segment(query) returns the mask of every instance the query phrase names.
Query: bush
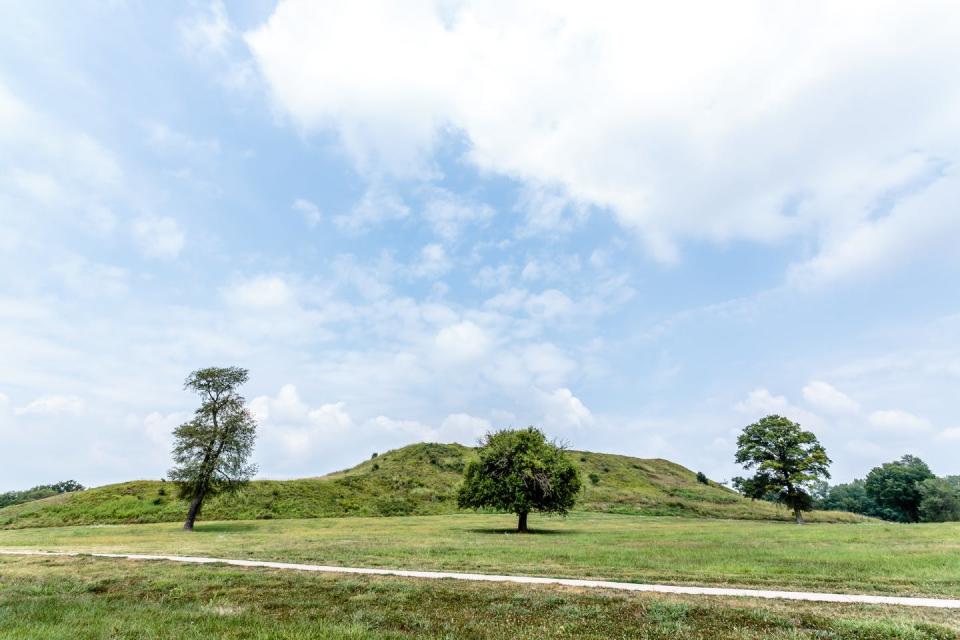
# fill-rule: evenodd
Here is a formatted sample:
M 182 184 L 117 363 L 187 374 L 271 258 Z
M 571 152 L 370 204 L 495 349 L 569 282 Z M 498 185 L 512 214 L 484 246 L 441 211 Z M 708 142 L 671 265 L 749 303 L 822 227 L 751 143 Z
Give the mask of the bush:
M 696 475 L 697 482 L 702 483 L 700 484 L 708 485 L 709 481 L 707 477 L 702 471 L 698 471 Z
M 373 452 L 371 456 L 371 459 L 374 459 L 378 457 L 378 453 L 377 452 Z
M 374 463 L 372 466 L 372 471 L 376 471 L 379 470 L 380 466 L 378 463 Z
M 599 483 L 600 479 L 600 476 L 596 473 L 590 473 L 588 477 L 589 477 L 590 482 L 595 485 Z

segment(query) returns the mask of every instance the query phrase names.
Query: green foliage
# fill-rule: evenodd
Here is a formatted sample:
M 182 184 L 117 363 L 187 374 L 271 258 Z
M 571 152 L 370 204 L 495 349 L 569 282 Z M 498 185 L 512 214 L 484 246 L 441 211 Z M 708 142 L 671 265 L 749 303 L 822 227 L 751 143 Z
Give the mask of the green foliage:
M 256 466 L 247 462 L 255 443 L 256 423 L 237 388 L 248 380 L 248 370 L 236 367 L 212 367 L 192 372 L 185 381 L 184 388 L 195 392 L 202 398 L 202 404 L 195 412 L 193 420 L 181 425 L 174 430 L 175 443 L 173 452 L 174 468 L 170 470 L 169 477 L 177 483 L 181 498 L 192 501 L 185 526 L 190 529 L 205 497 L 223 492 L 235 490 L 248 481 L 256 473 Z
M 920 518 L 920 503 L 922 499 L 920 484 L 924 481 L 935 477 L 927 465 L 920 459 L 911 455 L 905 455 L 900 460 L 884 464 L 871 470 L 865 481 L 865 488 L 867 495 L 876 505 L 876 515 L 888 520 L 903 522 L 918 522 Z
M 532 511 L 566 514 L 574 505 L 582 486 L 578 471 L 559 445 L 547 441 L 543 431 L 530 427 L 522 430 L 507 429 L 486 434 L 476 458 L 466 467 L 464 481 L 458 493 L 458 505 L 462 508 L 488 508 L 515 513 L 520 517 L 518 530 L 526 531 L 526 515 Z
M 929 478 L 919 483 L 919 490 L 921 498 L 918 510 L 921 522 L 937 522 L 960 521 L 960 487 L 948 478 Z
M 697 476 L 696 477 L 697 481 L 701 484 L 708 485 L 709 481 L 706 475 L 702 472 L 697 472 Z
M 793 509 L 797 522 L 802 522 L 800 511 L 810 511 L 813 502 L 811 492 L 818 480 L 830 477 L 828 470 L 830 461 L 823 447 L 812 432 L 802 430 L 799 424 L 777 415 L 769 415 L 757 422 L 745 427 L 737 442 L 738 446 L 735 460 L 749 470 L 756 469 L 754 476 L 749 478 L 734 478 L 734 484 L 747 497 L 758 499 L 773 496 L 777 501 L 789 506 Z
M 83 486 L 77 482 L 72 480 L 67 480 L 48 485 L 39 485 L 26 490 L 18 491 L 10 491 L 0 494 L 0 508 L 12 505 L 22 504 L 28 502 L 66 493 L 85 490 Z
M 856 479 L 849 483 L 842 483 L 831 487 L 819 507 L 827 510 L 842 511 L 878 517 L 878 509 L 872 498 L 867 494 L 865 481 L 861 479 Z
M 591 472 L 588 477 L 592 484 L 597 485 L 600 481 L 600 475 L 594 472 Z

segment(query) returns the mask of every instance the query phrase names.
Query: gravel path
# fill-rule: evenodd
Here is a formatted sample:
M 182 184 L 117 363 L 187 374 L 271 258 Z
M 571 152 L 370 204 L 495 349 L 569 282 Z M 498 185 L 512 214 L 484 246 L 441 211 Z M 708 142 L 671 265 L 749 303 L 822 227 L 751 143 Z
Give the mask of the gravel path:
M 252 567 L 342 574 L 383 575 L 427 579 L 449 579 L 484 582 L 554 585 L 629 591 L 711 596 L 744 597 L 822 602 L 873 604 L 952 609 L 960 609 L 960 600 L 951 599 L 789 591 L 646 584 L 592 580 L 447 572 L 345 567 L 263 561 L 226 559 L 206 557 L 109 553 L 55 552 L 25 550 L 0 550 L 0 555 L 21 556 L 90 556 L 100 558 L 136 560 L 155 560 L 196 564 L 220 564 L 242 567 Z

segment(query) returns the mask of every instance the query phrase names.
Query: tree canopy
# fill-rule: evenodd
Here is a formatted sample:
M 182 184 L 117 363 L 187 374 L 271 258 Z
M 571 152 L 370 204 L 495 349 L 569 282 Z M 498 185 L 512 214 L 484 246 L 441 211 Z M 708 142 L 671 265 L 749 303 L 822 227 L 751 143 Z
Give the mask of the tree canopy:
M 734 478 L 734 484 L 741 493 L 755 499 L 772 498 L 792 508 L 797 522 L 803 523 L 802 511 L 810 510 L 812 503 L 811 493 L 819 480 L 830 477 L 828 469 L 831 462 L 821 444 L 812 432 L 803 430 L 800 425 L 778 415 L 770 415 L 744 428 L 737 441 L 736 462 L 743 465 L 747 470 L 755 469 L 754 476 L 747 478 Z
M 518 514 L 518 532 L 527 532 L 527 515 L 532 511 L 566 514 L 574 505 L 582 484 L 578 471 L 566 455 L 564 447 L 548 440 L 542 431 L 534 427 L 519 430 L 502 430 L 487 434 L 481 444 L 477 458 L 466 465 L 464 482 L 458 493 L 458 503 L 461 508 L 489 508 Z
M 199 395 L 202 401 L 192 420 L 181 425 L 174 430 L 175 444 L 173 452 L 174 468 L 168 473 L 171 480 L 177 482 L 181 498 L 189 500 L 190 504 L 184 528 L 191 531 L 205 498 L 219 492 L 238 489 L 256 473 L 256 465 L 248 463 L 255 441 L 256 423 L 237 389 L 248 380 L 248 370 L 236 367 L 211 367 L 192 372 L 186 379 L 184 388 Z
M 920 522 L 920 503 L 922 499 L 920 484 L 924 481 L 936 477 L 924 461 L 914 455 L 905 455 L 899 460 L 886 463 L 871 470 L 865 481 L 866 492 L 877 508 L 877 515 L 885 519 L 902 522 Z
M 923 480 L 919 486 L 921 498 L 918 510 L 921 522 L 944 522 L 960 520 L 960 487 L 949 478 L 936 478 Z

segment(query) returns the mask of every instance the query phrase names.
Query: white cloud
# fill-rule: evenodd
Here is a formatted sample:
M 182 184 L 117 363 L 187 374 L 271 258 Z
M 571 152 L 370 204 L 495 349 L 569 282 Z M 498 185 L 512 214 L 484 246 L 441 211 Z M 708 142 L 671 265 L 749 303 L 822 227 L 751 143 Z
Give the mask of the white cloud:
M 243 57 L 240 38 L 229 17 L 223 0 L 212 0 L 206 8 L 180 21 L 179 26 L 179 33 L 184 50 L 193 58 L 212 67 L 215 71 L 218 82 L 230 89 L 244 89 L 253 85 L 256 75 L 250 60 Z
M 431 224 L 436 234 L 447 240 L 456 239 L 467 225 L 484 223 L 490 220 L 494 215 L 494 210 L 488 205 L 471 201 L 446 190 L 434 188 L 429 191 L 429 196 L 422 213 L 423 218 Z
M 960 441 L 960 427 L 954 427 L 945 429 L 939 434 L 939 438 L 950 441 Z
M 931 427 L 930 423 L 925 419 L 905 411 L 899 410 L 879 410 L 871 413 L 869 417 L 869 421 L 872 426 L 887 431 L 904 433 L 927 432 Z
M 422 441 L 428 440 L 435 431 L 427 425 L 415 420 L 397 420 L 381 415 L 368 421 L 365 426 L 373 428 L 382 432 L 394 433 L 398 433 L 413 437 Z
M 85 409 L 85 404 L 84 400 L 76 396 L 51 395 L 38 398 L 23 407 L 19 407 L 14 410 L 15 415 L 76 415 L 82 413 Z
M 767 388 L 758 388 L 748 393 L 747 398 L 734 404 L 735 410 L 752 418 L 759 418 L 773 414 L 785 417 L 798 423 L 803 427 L 821 429 L 824 425 L 823 420 L 816 414 L 796 406 L 783 395 L 773 395 Z
M 423 247 L 418 262 L 413 265 L 412 272 L 416 277 L 431 278 L 438 278 L 448 272 L 452 267 L 452 262 L 443 246 L 439 244 L 432 243 Z
M 884 266 L 882 258 L 906 259 L 920 243 L 957 237 L 960 230 L 950 206 L 959 192 L 955 174 L 925 183 L 924 173 L 958 160 L 960 90 L 942 63 L 960 56 L 960 15 L 944 3 L 886 5 L 882 12 L 867 2 L 825 8 L 798 3 L 774 12 L 764 3 L 696 5 L 697 21 L 690 21 L 691 5 L 628 3 L 511 3 L 357 2 L 332 6 L 307 0 L 281 1 L 266 23 L 244 36 L 276 105 L 304 131 L 333 131 L 357 167 L 372 174 L 423 177 L 434 173 L 433 154 L 447 134 L 466 141 L 466 157 L 478 170 L 518 179 L 532 194 L 523 206 L 530 227 L 569 228 L 586 206 L 611 212 L 622 226 L 635 231 L 658 261 L 677 260 L 679 239 L 687 237 L 723 242 L 736 238 L 771 243 L 800 233 L 816 239 L 817 249 L 809 262 L 798 266 L 797 279 L 819 281 Z M 908 211 L 897 204 L 927 190 Z M 904 23 L 919 37 L 902 41 Z
M 62 260 L 51 266 L 51 271 L 63 284 L 67 289 L 82 297 L 113 296 L 122 294 L 128 291 L 128 274 L 126 270 L 117 266 L 95 263 L 77 254 L 67 254 Z
M 359 233 L 377 224 L 390 220 L 399 220 L 407 217 L 410 213 L 410 209 L 398 195 L 379 185 L 372 185 L 364 194 L 349 213 L 339 215 L 334 218 L 334 223 L 342 230 L 353 233 Z
M 472 445 L 485 434 L 493 429 L 489 420 L 463 413 L 449 414 L 442 422 L 435 433 L 435 439 L 446 442 L 450 441 Z
M 255 309 L 273 309 L 289 306 L 294 302 L 295 293 L 292 287 L 282 278 L 278 276 L 262 275 L 235 284 L 223 290 L 222 294 L 226 301 L 233 305 Z
M 168 414 L 164 414 L 157 412 L 152 412 L 143 419 L 143 428 L 148 438 L 153 442 L 160 446 L 166 452 L 172 448 L 173 440 L 173 431 L 181 424 L 187 421 L 189 418 L 187 414 L 180 412 L 176 412 Z
M 854 400 L 828 383 L 821 381 L 812 381 L 803 388 L 802 392 L 805 400 L 812 405 L 817 408 L 830 413 L 857 413 L 860 408 L 859 404 Z
M 747 414 L 778 414 L 782 415 L 788 413 L 791 407 L 789 402 L 786 397 L 781 395 L 777 396 L 773 395 L 768 389 L 763 388 L 759 388 L 749 392 L 747 398 L 736 403 L 734 407 L 737 411 Z
M 542 393 L 541 400 L 544 411 L 544 425 L 546 429 L 555 429 L 564 430 L 572 428 L 580 428 L 590 426 L 594 423 L 594 418 L 590 410 L 568 388 L 559 388 L 550 393 Z
M 280 449 L 281 455 L 299 459 L 309 458 L 319 448 L 343 438 L 355 424 L 343 402 L 329 403 L 313 407 L 302 400 L 295 384 L 286 384 L 273 396 L 259 396 L 250 401 L 249 408 L 260 425 L 260 431 L 268 451 L 276 447 Z
M 192 159 L 198 156 L 208 156 L 220 154 L 220 143 L 215 139 L 197 139 L 179 131 L 173 129 L 167 125 L 159 122 L 152 122 L 145 125 L 147 133 L 147 140 L 151 147 L 158 151 L 186 156 Z
M 493 345 L 493 339 L 487 331 L 473 322 L 469 321 L 463 321 L 443 328 L 436 334 L 434 341 L 438 357 L 444 361 L 458 364 L 476 362 L 488 354 Z
M 185 241 L 185 235 L 176 220 L 170 217 L 142 216 L 133 221 L 132 230 L 136 241 L 140 249 L 148 258 L 176 258 L 183 248 Z
M 300 213 L 303 217 L 308 227 L 313 228 L 317 226 L 322 220 L 322 214 L 318 206 L 312 202 L 302 198 L 298 198 L 293 203 L 292 208 Z

